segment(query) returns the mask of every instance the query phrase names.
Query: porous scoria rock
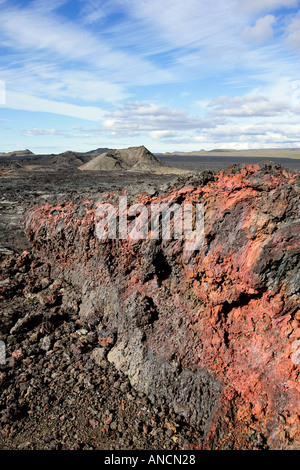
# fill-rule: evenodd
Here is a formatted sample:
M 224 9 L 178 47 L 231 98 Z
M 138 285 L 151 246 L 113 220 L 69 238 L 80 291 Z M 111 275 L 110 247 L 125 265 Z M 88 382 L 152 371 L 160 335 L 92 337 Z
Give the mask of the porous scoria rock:
M 133 386 L 153 398 L 165 399 L 171 407 L 203 431 L 203 439 L 195 444 L 195 448 L 212 449 L 300 449 L 299 417 L 300 411 L 299 388 L 300 337 L 299 316 L 299 174 L 275 164 L 267 164 L 231 167 L 219 173 L 207 172 L 180 180 L 166 191 L 156 195 L 140 194 L 135 201 L 147 205 L 164 202 L 204 204 L 205 220 L 205 244 L 196 252 L 185 251 L 185 240 L 98 240 L 96 235 L 97 205 L 84 200 L 80 207 L 70 201 L 55 207 L 44 205 L 32 208 L 25 216 L 25 231 L 41 261 L 51 266 L 51 276 L 63 277 L 76 291 L 80 317 L 100 326 L 105 347 L 109 348 L 108 359 L 127 374 Z M 119 194 L 107 194 L 102 202 L 117 202 Z

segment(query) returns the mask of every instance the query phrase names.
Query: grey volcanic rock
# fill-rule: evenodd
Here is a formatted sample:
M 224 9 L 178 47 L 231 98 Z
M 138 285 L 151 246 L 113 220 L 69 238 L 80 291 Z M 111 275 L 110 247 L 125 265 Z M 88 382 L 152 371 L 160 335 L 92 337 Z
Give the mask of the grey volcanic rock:
M 124 162 L 120 160 L 112 153 L 105 153 L 99 155 L 93 159 L 91 161 L 80 167 L 81 170 L 97 170 L 106 171 L 117 170 L 128 169 L 128 167 Z
M 128 149 L 112 150 L 106 153 L 99 155 L 84 165 L 79 168 L 82 170 L 90 170 L 92 171 L 99 170 L 103 171 L 125 169 L 130 170 L 149 170 L 163 167 L 166 165 L 142 145 L 138 147 L 129 147 Z
M 47 164 L 51 166 L 60 167 L 66 167 L 80 165 L 83 161 L 75 152 L 69 151 L 67 151 L 60 154 L 54 155 L 56 154 L 50 155 L 52 156 L 47 157 Z

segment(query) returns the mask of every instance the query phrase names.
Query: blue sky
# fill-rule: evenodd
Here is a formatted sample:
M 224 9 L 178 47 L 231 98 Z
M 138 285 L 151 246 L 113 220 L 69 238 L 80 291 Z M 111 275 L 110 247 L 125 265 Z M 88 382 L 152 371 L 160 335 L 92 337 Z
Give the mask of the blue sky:
M 300 0 L 51 0 L 0 0 L 0 151 L 28 148 L 37 153 L 56 153 L 70 149 L 84 151 L 99 147 L 121 148 L 143 144 L 154 152 L 224 148 L 237 148 L 300 147 Z

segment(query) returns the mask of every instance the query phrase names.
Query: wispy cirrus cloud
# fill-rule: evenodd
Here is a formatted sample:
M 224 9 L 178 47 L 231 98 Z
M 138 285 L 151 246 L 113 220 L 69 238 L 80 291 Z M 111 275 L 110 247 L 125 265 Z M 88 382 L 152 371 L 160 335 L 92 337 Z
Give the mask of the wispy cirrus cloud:
M 23 60 L 15 62 L 20 65 L 10 67 L 10 76 L 16 71 L 15 80 L 10 79 L 9 84 L 13 87 L 27 77 L 29 66 L 33 71 L 35 61 L 45 68 L 51 66 L 52 72 L 47 75 L 41 71 L 37 77 L 45 91 L 57 92 L 59 100 L 64 92 L 67 99 L 81 99 L 75 92 L 81 87 L 83 100 L 91 96 L 94 89 L 94 102 L 104 99 L 115 101 L 126 99 L 133 86 L 147 86 L 181 82 L 201 76 L 210 76 L 221 70 L 229 72 L 239 66 L 261 73 L 261 67 L 268 71 L 276 53 L 278 63 L 285 67 L 287 60 L 278 48 L 264 49 L 263 61 L 259 50 L 255 56 L 253 49 L 242 43 L 241 37 L 261 43 L 272 37 L 272 26 L 276 17 L 269 15 L 258 19 L 253 27 L 253 19 L 238 7 L 236 0 L 216 0 L 213 4 L 208 0 L 166 0 L 162 9 L 160 1 L 120 0 L 99 2 L 95 0 L 79 2 L 82 7 L 78 21 L 70 21 L 55 11 L 66 2 L 58 0 L 50 4 L 42 0 L 36 0 L 21 8 L 10 3 L 2 9 L 0 20 L 0 38 L 5 46 L 14 50 L 15 57 L 21 56 Z M 261 6 L 270 7 L 294 5 L 292 1 L 262 2 Z M 103 19 L 100 29 L 87 27 L 86 22 L 90 14 L 97 21 Z M 120 18 L 117 22 L 111 20 L 117 12 Z M 256 3 L 250 1 L 246 4 L 254 8 Z M 289 43 L 294 33 L 291 30 Z M 69 63 L 71 73 L 67 73 Z
M 3 106 L 6 102 L 6 86 L 4 81 L 2 80 L 0 80 L 0 105 L 2 104 Z
M 143 58 L 112 46 L 100 36 L 76 23 L 65 20 L 54 12 L 64 1 L 56 1 L 50 5 L 43 1 L 35 1 L 22 8 L 10 3 L 2 7 L 0 19 L 0 41 L 7 51 L 12 50 L 14 60 L 6 62 L 9 53 L 3 57 L 3 62 L 0 72 L 0 79 L 5 82 L 10 95 L 6 105 L 14 109 L 25 109 L 25 103 L 29 111 L 41 109 L 51 113 L 55 112 L 50 100 L 57 101 L 57 113 L 75 116 L 85 119 L 88 113 L 85 107 L 85 103 L 111 103 L 124 100 L 131 95 L 124 88 L 134 84 L 134 76 L 139 85 L 150 85 L 154 83 L 164 83 L 171 78 L 170 74 Z M 26 90 L 26 95 L 21 100 L 18 108 L 16 100 L 11 98 L 17 93 L 22 94 L 22 90 Z M 92 119 L 101 118 L 101 112 L 94 110 L 90 113 Z M 44 100 L 41 107 L 37 105 L 38 100 Z M 31 100 L 25 97 L 31 96 Z
M 98 121 L 103 118 L 104 114 L 102 109 L 90 106 L 79 106 L 65 102 L 61 102 L 38 98 L 28 94 L 7 91 L 6 96 L 6 101 L 5 105 L 11 109 L 20 110 L 24 110 L 34 112 L 44 112 L 68 116 L 91 121 Z
M 239 8 L 245 11 L 253 13 L 259 13 L 265 11 L 275 10 L 283 7 L 288 8 L 297 6 L 300 0 L 244 0 L 241 2 L 239 2 Z
M 68 100 L 79 103 L 110 103 L 119 102 L 131 96 L 129 92 L 125 92 L 124 87 L 116 83 L 97 79 L 94 74 L 89 71 L 79 70 L 74 71 L 70 70 L 60 70 L 54 63 L 41 63 L 37 60 L 33 60 L 28 63 L 22 64 L 11 69 L 4 70 L 0 71 L 3 81 L 8 84 L 8 88 L 21 93 L 23 89 L 37 97 L 43 97 L 47 94 L 47 99 L 60 100 Z
M 44 129 L 32 128 L 34 129 L 23 130 L 23 135 L 26 136 L 32 137 L 33 136 L 43 136 L 45 135 L 50 136 L 48 135 L 54 136 L 70 136 L 65 132 L 60 130 L 54 129 Z
M 300 53 L 300 13 L 298 13 L 298 14 L 292 17 L 286 29 L 286 44 Z
M 98 22 L 106 17 L 108 9 L 110 9 L 110 1 L 106 1 L 104 0 L 100 2 L 97 0 L 80 0 L 81 4 L 82 4 L 81 9 L 81 20 L 83 24 L 93 24 Z
M 92 73 L 102 72 L 101 80 L 109 79 L 113 82 L 122 78 L 123 83 L 134 83 L 135 73 L 138 78 L 139 84 L 152 84 L 158 81 L 163 82 L 171 76 L 145 59 L 125 51 L 106 40 L 103 36 L 83 27 L 77 22 L 67 21 L 62 17 L 51 12 L 45 13 L 43 9 L 34 9 L 34 3 L 25 8 L 11 7 L 4 8 L 0 17 L 1 34 L 3 44 L 32 57 L 32 52 L 36 51 L 45 60 L 46 54 L 50 54 L 50 63 L 55 63 L 60 66 L 66 68 L 66 62 L 60 62 L 64 60 L 71 64 L 74 60 L 86 65 Z M 80 70 L 78 62 L 75 70 Z

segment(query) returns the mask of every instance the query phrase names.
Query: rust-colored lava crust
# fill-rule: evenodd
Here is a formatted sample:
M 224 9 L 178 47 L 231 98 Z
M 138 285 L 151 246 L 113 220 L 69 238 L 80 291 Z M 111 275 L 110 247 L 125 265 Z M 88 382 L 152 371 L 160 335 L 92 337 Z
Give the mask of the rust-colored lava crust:
M 40 205 L 26 212 L 24 221 L 26 234 L 41 262 L 48 265 L 53 277 L 64 278 L 70 287 L 65 297 L 65 303 L 87 321 L 98 325 L 105 344 L 110 346 L 108 358 L 117 368 L 127 374 L 133 386 L 151 397 L 163 399 L 188 420 L 202 430 L 203 438 L 193 444 L 196 449 L 300 449 L 299 421 L 300 409 L 299 378 L 300 353 L 299 302 L 299 216 L 299 174 L 275 164 L 262 164 L 240 167 L 231 167 L 219 173 L 206 172 L 180 180 L 167 191 L 154 194 L 140 194 L 135 201 L 147 205 L 163 202 L 205 204 L 205 244 L 198 252 L 186 252 L 184 240 L 98 240 L 95 232 L 97 205 L 87 201 L 77 204 L 70 202 L 58 206 Z M 102 202 L 117 202 L 119 194 L 107 194 Z

